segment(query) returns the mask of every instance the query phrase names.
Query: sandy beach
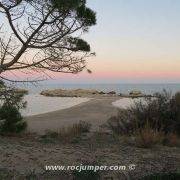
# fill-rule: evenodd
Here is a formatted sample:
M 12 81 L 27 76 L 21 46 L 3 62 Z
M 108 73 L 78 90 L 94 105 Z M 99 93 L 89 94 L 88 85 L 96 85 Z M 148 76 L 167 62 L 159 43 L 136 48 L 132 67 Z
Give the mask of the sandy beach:
M 34 132 L 39 134 L 43 134 L 46 130 L 53 130 L 57 131 L 59 129 L 63 127 L 71 125 L 80 121 L 84 121 L 88 122 L 92 124 L 92 131 L 98 129 L 100 125 L 104 124 L 108 119 L 109 118 L 117 113 L 117 108 L 111 104 L 115 101 L 121 98 L 117 97 L 98 97 L 90 100 L 90 101 L 79 104 L 70 108 L 65 109 L 47 113 L 26 117 L 26 119 L 28 123 L 28 131 Z

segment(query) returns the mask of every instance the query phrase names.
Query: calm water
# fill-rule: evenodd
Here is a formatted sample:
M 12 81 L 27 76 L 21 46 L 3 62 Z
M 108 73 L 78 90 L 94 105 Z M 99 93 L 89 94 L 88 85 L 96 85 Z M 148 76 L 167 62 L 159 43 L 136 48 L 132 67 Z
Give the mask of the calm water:
M 81 103 L 89 100 L 86 98 L 64 98 L 48 97 L 40 96 L 39 94 L 42 90 L 49 89 L 63 88 L 64 89 L 74 89 L 78 88 L 89 89 L 94 89 L 107 92 L 110 91 L 115 91 L 118 93 L 125 93 L 125 94 L 131 91 L 132 90 L 139 90 L 146 94 L 152 94 L 156 92 L 159 92 L 165 89 L 174 93 L 178 91 L 180 91 L 180 84 L 40 84 L 36 86 L 28 85 L 24 85 L 20 87 L 23 88 L 29 89 L 29 95 L 25 96 L 25 100 L 27 101 L 27 107 L 22 113 L 26 116 L 40 114 L 57 110 L 62 109 L 68 108 Z M 131 105 L 132 105 L 133 101 L 130 99 L 125 98 L 117 101 L 113 102 L 113 105 L 117 107 L 125 108 Z
M 58 83 L 54 84 L 47 84 L 43 83 L 45 84 L 38 84 L 37 86 L 31 85 L 23 85 L 23 88 L 25 88 L 29 89 L 31 94 L 36 94 L 42 91 L 42 90 L 49 89 L 61 88 L 68 89 L 74 89 L 79 88 L 88 89 L 92 89 L 101 90 L 106 92 L 111 91 L 115 91 L 118 93 L 127 93 L 131 91 L 132 90 L 139 90 L 146 94 L 154 94 L 152 93 L 163 91 L 161 90 L 165 89 L 174 93 L 178 91 L 180 91 L 180 84 L 62 84 Z

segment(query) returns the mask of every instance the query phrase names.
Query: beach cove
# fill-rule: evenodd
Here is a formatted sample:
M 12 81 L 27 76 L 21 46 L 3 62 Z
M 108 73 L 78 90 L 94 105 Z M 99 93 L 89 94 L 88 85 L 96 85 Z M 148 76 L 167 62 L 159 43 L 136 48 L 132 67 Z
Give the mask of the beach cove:
M 39 94 L 34 94 L 26 95 L 24 99 L 27 103 L 27 108 L 22 111 L 22 113 L 25 117 L 28 123 L 28 131 L 37 133 L 42 134 L 46 132 L 47 130 L 56 131 L 61 128 L 71 126 L 76 123 L 80 121 L 84 121 L 88 123 L 93 124 L 91 130 L 95 131 L 99 130 L 100 126 L 106 123 L 109 118 L 117 114 L 119 108 L 126 108 L 131 106 L 135 101 L 139 101 L 144 98 L 138 98 L 133 99 L 129 97 L 125 97 L 121 96 L 114 91 L 109 91 L 111 92 L 106 93 L 102 91 L 92 90 L 79 89 L 69 90 L 56 89 L 54 90 L 49 90 L 43 91 Z M 135 91 L 133 96 L 142 96 L 141 92 Z
M 48 130 L 52 130 L 56 131 L 60 128 L 69 126 L 79 122 L 80 121 L 85 121 L 92 124 L 92 130 L 96 130 L 100 127 L 99 126 L 106 122 L 111 116 L 116 114 L 117 112 L 117 108 L 111 104 L 113 102 L 119 99 L 119 97 L 111 97 L 103 98 L 105 97 L 101 98 L 93 98 L 87 102 L 83 102 L 79 104 L 72 107 L 42 114 L 31 116 L 26 117 L 25 119 L 27 120 L 28 124 L 28 129 L 30 132 L 34 132 L 42 134 L 46 131 Z

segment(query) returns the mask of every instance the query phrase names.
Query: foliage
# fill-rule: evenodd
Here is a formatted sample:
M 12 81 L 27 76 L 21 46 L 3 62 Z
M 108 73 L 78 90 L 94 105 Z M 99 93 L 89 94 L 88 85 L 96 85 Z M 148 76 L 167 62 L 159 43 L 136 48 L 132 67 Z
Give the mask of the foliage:
M 157 144 L 162 144 L 165 138 L 165 137 L 164 133 L 153 129 L 148 125 L 148 122 L 147 125 L 143 128 L 137 130 L 134 135 L 135 137 L 135 143 L 137 147 L 146 148 L 150 148 Z
M 99 180 L 100 178 L 100 172 L 98 171 L 96 171 L 92 168 L 98 165 L 99 163 L 96 161 L 89 162 L 91 161 L 88 162 L 84 162 L 82 163 L 84 167 L 82 167 L 81 171 L 75 170 L 73 172 L 73 180 Z
M 99 172 L 95 172 L 92 170 L 85 170 L 80 172 L 78 171 L 74 171 L 73 176 L 74 176 L 74 180 L 99 180 L 100 178 Z
M 6 169 L 1 168 L 0 171 L 0 179 L 3 180 L 8 180 L 15 179 L 15 177 L 14 173 L 10 172 Z
M 149 126 L 156 131 L 160 131 L 166 134 L 171 133 L 180 133 L 180 93 L 175 94 L 177 95 L 171 96 L 171 94 L 164 90 L 162 93 L 156 93 L 154 98 L 145 98 L 144 102 L 140 101 L 141 102 L 136 102 L 133 106 L 127 109 L 120 110 L 117 116 L 113 117 L 111 117 L 108 121 L 109 126 L 115 134 L 131 134 L 137 130 L 142 129 L 146 126 L 146 125 L 148 121 Z
M 178 135 L 173 133 L 170 133 L 168 134 L 164 137 L 163 144 L 167 146 L 174 147 L 180 147 L 180 139 Z
M 18 109 L 14 106 L 10 106 L 6 104 L 4 104 L 0 109 L 0 122 L 1 120 L 0 129 L 0 133 L 19 133 L 23 131 L 26 127 L 27 125 L 25 121 L 23 121 L 23 119 Z
M 5 86 L 1 92 L 0 90 L 0 99 L 3 105 L 4 104 L 5 104 L 9 106 L 15 106 L 18 110 L 21 109 L 25 108 L 27 103 L 24 101 L 23 100 L 24 93 L 18 93 L 16 89 L 11 87 L 7 87 Z
M 160 173 L 162 174 L 156 174 L 150 175 L 146 177 L 145 177 L 138 180 L 179 180 L 180 178 L 180 173 L 163 173 L 165 174 Z
M 4 83 L 1 79 L 0 81 L 0 88 L 4 88 L 5 84 Z
M 59 140 L 63 142 L 78 142 L 78 140 L 82 134 L 90 132 L 91 124 L 88 123 L 84 121 L 80 121 L 79 123 L 74 124 L 71 126 L 61 128 L 57 131 L 50 131 L 48 130 L 45 135 L 42 136 L 43 143 L 44 142 L 54 142 L 54 140 Z
M 133 133 L 135 127 L 134 126 L 134 116 L 130 111 L 129 109 L 119 109 L 118 114 L 115 116 L 110 117 L 110 119 L 108 121 L 108 126 L 112 131 L 115 134 L 120 135 L 129 134 Z
M 8 87 L 4 87 L 3 91 L 1 91 L 0 96 L 1 103 L 0 108 L 0 132 L 1 134 L 12 133 L 19 133 L 25 130 L 27 126 L 26 122 L 24 121 L 22 116 L 21 115 L 20 110 L 21 108 L 25 108 L 26 104 L 27 103 L 23 102 L 23 95 L 18 93 L 19 94 L 15 93 L 14 89 Z
M 0 61 L 0 73 L 2 79 L 7 79 L 5 72 L 12 70 L 29 70 L 37 72 L 43 72 L 47 70 L 55 72 L 77 73 L 86 68 L 86 58 L 95 54 L 90 52 L 91 50 L 90 45 L 84 40 L 80 38 L 82 34 L 88 32 L 90 27 L 96 24 L 96 13 L 88 7 L 86 0 L 21 0 L 11 1 L 13 0 L 0 1 L 0 13 L 2 16 L 2 23 L 0 23 L 0 52 L 1 56 Z

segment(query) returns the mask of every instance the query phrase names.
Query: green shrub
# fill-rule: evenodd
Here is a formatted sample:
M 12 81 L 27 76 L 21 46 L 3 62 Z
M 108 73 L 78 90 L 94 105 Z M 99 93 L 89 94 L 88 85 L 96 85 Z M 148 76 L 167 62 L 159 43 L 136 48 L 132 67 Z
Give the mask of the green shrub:
M 97 166 L 97 164 L 100 164 L 98 162 L 94 161 L 90 162 L 90 161 L 87 162 L 83 162 L 84 166 L 83 164 L 84 167 L 82 167 L 81 171 L 75 170 L 73 172 L 73 180 L 100 180 L 100 171 L 97 170 L 96 172 L 93 167 Z
M 23 121 L 23 119 L 19 111 L 16 107 L 12 106 L 9 106 L 5 104 L 6 105 L 3 105 L 0 109 L 0 132 L 1 134 L 8 133 L 19 133 L 26 129 L 27 125 L 25 121 Z
M 171 94 L 164 90 L 162 93 L 156 93 L 154 98 L 145 98 L 145 100 L 144 101 L 136 102 L 133 106 L 129 108 L 124 110 L 120 110 L 117 116 L 110 118 L 108 121 L 109 126 L 114 133 L 119 134 L 131 134 L 137 130 L 137 129 L 141 129 L 145 127 L 147 122 L 152 129 L 163 132 L 166 134 L 171 133 L 180 133 L 180 93 L 178 93 L 174 96 L 171 96 Z
M 26 102 L 23 102 L 23 94 L 20 94 L 16 93 L 15 89 L 10 87 L 8 87 L 5 85 L 3 85 L 4 87 L 2 91 L 0 91 L 0 102 L 1 100 L 0 109 L 0 132 L 1 134 L 12 133 L 19 133 L 25 130 L 27 126 L 27 124 L 24 120 L 23 122 L 23 118 L 20 113 L 20 109 L 25 108 L 26 106 Z
M 174 147 L 180 147 L 180 139 L 178 135 L 176 134 L 170 133 L 166 135 L 163 140 L 163 144 L 167 146 Z
M 146 177 L 139 179 L 140 180 L 179 180 L 180 178 L 180 173 L 165 173 L 163 174 L 156 174 L 150 175 Z
M 176 105 L 179 107 L 180 107 L 180 92 L 177 92 L 174 97 Z
M 80 172 L 78 171 L 74 171 L 73 174 L 73 180 L 99 180 L 100 178 L 99 172 L 95 172 L 92 170 L 85 170 Z
M 0 81 L 0 88 L 4 88 L 5 87 L 5 83 L 1 80 Z

